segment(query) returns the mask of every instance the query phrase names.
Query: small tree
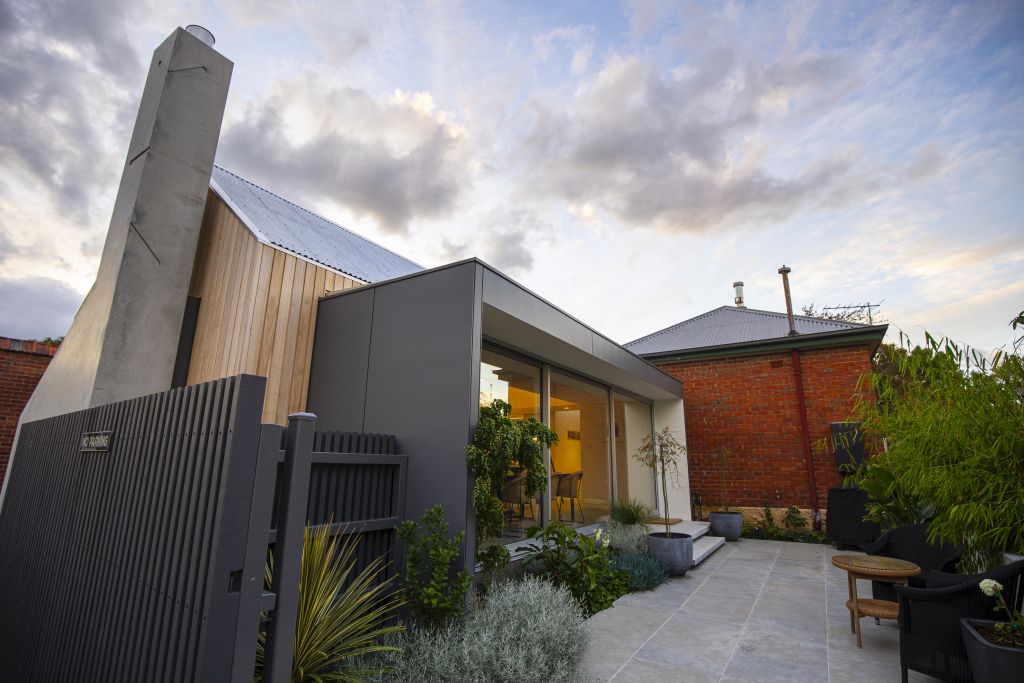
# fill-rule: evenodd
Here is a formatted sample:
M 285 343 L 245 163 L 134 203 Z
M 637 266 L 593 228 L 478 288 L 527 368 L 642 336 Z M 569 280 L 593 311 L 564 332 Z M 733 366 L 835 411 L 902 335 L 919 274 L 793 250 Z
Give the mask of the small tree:
M 722 505 L 725 512 L 729 512 L 730 508 L 726 492 L 728 483 L 728 474 L 730 455 L 728 450 L 723 447 L 718 447 L 713 454 L 721 485 L 722 497 Z
M 494 400 L 491 405 L 481 407 L 478 423 L 471 442 L 467 449 L 467 464 L 474 477 L 472 500 L 476 525 L 476 558 L 482 565 L 486 574 L 508 563 L 508 552 L 502 544 L 483 549 L 482 544 L 488 538 L 501 537 L 504 521 L 501 496 L 510 468 L 516 464 L 527 471 L 523 486 L 523 496 L 531 497 L 546 489 L 547 473 L 543 458 L 543 448 L 557 442 L 557 434 L 533 417 L 522 420 L 514 420 L 510 417 L 511 405 L 503 400 Z
M 670 537 L 669 509 L 668 502 L 668 483 L 670 479 L 674 485 L 678 484 L 679 471 L 678 466 L 681 458 L 685 456 L 686 448 L 673 435 L 668 426 L 651 436 L 645 436 L 633 457 L 639 462 L 651 468 L 660 473 L 664 506 L 665 536 Z

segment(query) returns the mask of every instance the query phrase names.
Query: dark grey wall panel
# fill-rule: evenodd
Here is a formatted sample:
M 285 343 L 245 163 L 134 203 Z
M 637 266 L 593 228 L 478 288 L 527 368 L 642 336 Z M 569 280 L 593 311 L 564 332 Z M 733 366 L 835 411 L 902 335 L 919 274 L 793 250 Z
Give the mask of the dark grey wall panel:
M 470 263 L 423 276 L 399 281 L 378 287 L 374 304 L 373 326 L 363 431 L 393 433 L 401 451 L 410 455 L 406 515 L 414 519 L 433 504 L 442 504 L 453 531 L 467 529 L 468 474 L 465 449 L 469 439 L 470 423 L 479 401 L 472 383 L 474 364 L 479 362 L 480 338 L 474 336 L 474 302 L 476 298 L 477 264 Z
M 410 456 L 405 515 L 414 519 L 433 504 L 442 504 L 453 531 L 467 530 L 468 473 L 465 462 L 465 450 L 477 409 L 477 390 L 474 378 L 479 366 L 480 339 L 478 315 L 479 264 L 471 262 L 321 300 L 307 409 L 318 416 L 318 429 L 394 433 L 400 451 Z M 362 343 L 370 344 L 365 376 L 358 359 L 346 360 L 334 357 L 358 352 Z M 365 391 L 361 425 L 354 418 L 356 401 L 348 397 Z M 366 326 L 365 317 L 367 295 L 372 293 L 372 321 Z M 358 328 L 367 327 L 362 337 Z
M 371 287 L 319 301 L 312 357 L 307 409 L 318 416 L 318 424 L 321 428 L 351 432 L 363 431 L 364 405 L 371 335 L 373 303 L 376 289 Z

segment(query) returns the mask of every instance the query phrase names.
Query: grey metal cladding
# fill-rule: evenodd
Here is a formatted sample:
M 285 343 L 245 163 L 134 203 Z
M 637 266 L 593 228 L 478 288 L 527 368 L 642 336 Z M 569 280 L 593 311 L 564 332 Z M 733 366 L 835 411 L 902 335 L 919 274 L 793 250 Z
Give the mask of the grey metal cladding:
M 779 339 L 787 337 L 789 329 L 786 313 L 782 313 L 727 306 L 723 306 L 626 344 L 626 348 L 639 355 L 657 354 L 692 349 Z M 861 329 L 871 327 L 862 324 L 798 316 L 793 317 L 798 334 L 814 334 Z
M 416 519 L 430 506 L 441 502 L 453 532 L 467 530 L 471 536 L 467 514 L 469 484 L 465 456 L 477 398 L 473 380 L 481 342 L 475 319 L 477 263 L 467 262 L 407 278 L 355 290 L 320 300 L 307 408 L 318 415 L 318 427 L 328 430 L 383 432 L 394 434 L 402 452 L 410 454 L 408 469 L 407 517 Z M 334 407 L 345 401 L 361 416 L 358 421 Z M 472 551 L 462 559 L 468 564 Z
M 230 676 L 233 639 L 239 616 L 238 593 L 229 591 L 229 574 L 243 567 L 265 379 L 242 375 L 24 424 L 5 504 L 0 515 L 0 637 L 5 653 L 0 659 L 0 681 L 224 681 Z M 81 433 L 111 431 L 109 452 L 80 452 Z
M 322 299 L 318 304 L 307 401 L 308 409 L 318 415 L 318 424 L 330 429 L 355 432 L 363 430 L 367 379 L 372 325 L 373 305 L 376 287 L 348 290 L 346 295 Z
M 421 271 L 422 266 L 382 246 L 289 201 L 221 167 L 214 165 L 210 186 L 228 205 L 259 240 L 353 277 L 365 283 L 377 282 Z

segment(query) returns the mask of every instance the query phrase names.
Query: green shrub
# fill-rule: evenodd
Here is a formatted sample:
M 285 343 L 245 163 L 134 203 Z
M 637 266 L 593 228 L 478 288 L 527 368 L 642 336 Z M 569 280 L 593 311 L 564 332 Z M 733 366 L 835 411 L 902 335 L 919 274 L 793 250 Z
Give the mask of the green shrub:
M 798 532 L 807 527 L 807 522 L 796 505 L 791 505 L 784 514 L 783 519 L 783 525 L 785 529 L 791 532 Z
M 402 630 L 400 625 L 388 625 L 396 609 L 405 602 L 392 591 L 390 579 L 382 580 L 385 564 L 382 558 L 375 559 L 359 572 L 355 573 L 359 535 L 331 536 L 329 524 L 305 530 L 300 572 L 296 631 L 293 649 L 292 681 L 315 680 L 319 682 L 359 680 L 360 676 L 372 675 L 378 670 L 371 663 L 378 658 L 388 656 L 390 647 L 380 641 Z M 263 680 L 265 653 L 265 632 L 258 635 L 255 668 L 255 682 Z M 272 586 L 273 562 L 272 556 L 265 567 L 265 582 Z
M 651 526 L 646 524 L 625 524 L 612 520 L 607 523 L 607 532 L 611 549 L 624 553 L 641 553 L 646 552 L 647 544 L 647 537 L 651 531 Z
M 526 569 L 551 581 L 556 585 L 566 587 L 582 604 L 588 615 L 593 614 L 609 607 L 619 597 L 628 592 L 628 576 L 611 568 L 608 540 L 600 529 L 594 537 L 579 533 L 555 520 L 545 527 L 531 527 L 528 531 L 528 538 L 538 541 L 537 545 L 520 547 L 516 550 L 531 550 L 535 552 L 523 563 Z
M 566 589 L 527 575 L 522 579 L 494 584 L 484 605 L 462 619 L 436 629 L 413 628 L 386 642 L 397 650 L 378 653 L 361 667 L 386 672 L 366 681 L 405 683 L 498 683 L 502 682 L 545 683 L 549 681 L 573 683 L 583 680 L 579 668 L 588 640 L 582 608 Z
M 625 525 L 635 525 L 646 524 L 646 520 L 651 516 L 651 512 L 647 505 L 636 499 L 630 499 L 629 501 L 623 502 L 612 502 L 611 507 L 611 519 Z
M 797 518 L 806 526 L 806 522 L 796 506 L 790 506 L 784 515 L 783 522 L 787 528 L 782 528 L 777 525 L 770 507 L 765 501 L 762 511 L 762 518 L 753 526 L 744 526 L 742 533 L 743 538 L 767 540 L 774 540 L 807 543 L 827 543 L 828 541 L 824 534 L 815 530 L 801 530 Z
M 449 539 L 447 522 L 441 504 L 426 510 L 419 524 L 411 520 L 404 521 L 397 526 L 396 535 L 406 543 L 406 570 L 403 585 L 405 595 L 411 606 L 411 613 L 414 620 L 422 626 L 435 627 L 462 614 L 465 608 L 465 598 L 469 583 L 467 571 L 452 572 L 453 564 L 457 561 L 464 536 L 462 531 Z
M 661 561 L 645 553 L 632 553 L 630 554 L 616 554 L 612 555 L 610 562 L 612 568 L 628 575 L 630 592 L 652 590 L 669 579 L 668 570 Z

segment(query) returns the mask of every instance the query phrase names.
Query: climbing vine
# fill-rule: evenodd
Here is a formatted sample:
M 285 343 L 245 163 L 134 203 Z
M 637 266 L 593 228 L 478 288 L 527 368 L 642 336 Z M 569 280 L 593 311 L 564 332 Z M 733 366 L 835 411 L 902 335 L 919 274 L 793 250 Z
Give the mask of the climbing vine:
M 504 519 L 501 496 L 510 468 L 516 465 L 525 469 L 524 496 L 531 497 L 544 490 L 548 478 L 543 458 L 543 448 L 557 442 L 557 434 L 533 417 L 522 420 L 510 418 L 511 404 L 501 400 L 494 400 L 490 406 L 481 406 L 479 420 L 471 442 L 467 449 L 467 464 L 475 479 L 472 494 L 472 501 L 476 524 L 477 561 L 482 563 L 485 573 L 497 568 L 508 562 L 508 552 L 501 544 L 482 549 L 483 543 L 487 538 L 501 537 Z

